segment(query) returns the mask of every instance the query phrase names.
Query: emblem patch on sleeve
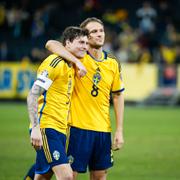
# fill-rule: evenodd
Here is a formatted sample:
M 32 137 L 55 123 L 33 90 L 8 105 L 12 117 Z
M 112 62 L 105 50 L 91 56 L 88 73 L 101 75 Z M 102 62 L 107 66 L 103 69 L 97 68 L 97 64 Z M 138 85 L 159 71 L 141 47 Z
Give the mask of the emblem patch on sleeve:
M 47 70 L 43 70 L 41 73 L 42 76 L 48 77 L 48 71 Z

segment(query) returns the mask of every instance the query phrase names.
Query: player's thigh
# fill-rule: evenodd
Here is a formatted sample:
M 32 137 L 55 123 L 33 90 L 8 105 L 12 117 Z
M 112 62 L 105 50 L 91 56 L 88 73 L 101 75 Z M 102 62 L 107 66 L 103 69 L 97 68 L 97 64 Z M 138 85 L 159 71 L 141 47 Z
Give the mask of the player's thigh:
M 62 164 L 60 165 L 54 166 L 52 169 L 55 175 L 57 180 L 73 180 L 73 172 L 70 166 L 70 164 Z
M 53 174 L 52 172 L 48 172 L 50 173 L 42 174 L 35 174 L 34 180 L 50 180 Z
M 68 161 L 65 149 L 66 137 L 65 135 L 53 129 L 48 128 L 46 129 L 42 129 L 43 147 L 42 149 L 37 151 L 36 164 L 36 174 L 45 174 L 51 171 L 53 167 L 59 165 L 64 164 L 68 164 Z
M 95 171 L 90 171 L 90 180 L 106 180 L 107 176 L 107 170 L 99 170 Z
M 73 170 L 74 171 L 81 173 L 83 173 L 87 171 L 87 168 L 93 149 L 94 136 L 93 138 L 92 133 L 87 130 L 79 129 L 80 128 L 71 127 L 70 130 L 70 134 L 68 148 L 67 155 L 70 163 Z
M 111 134 L 106 132 L 97 132 L 96 131 L 97 135 L 95 139 L 94 147 L 94 154 L 93 152 L 90 160 L 89 163 L 89 170 L 92 171 L 100 171 L 105 170 L 113 166 L 113 156 L 111 148 Z

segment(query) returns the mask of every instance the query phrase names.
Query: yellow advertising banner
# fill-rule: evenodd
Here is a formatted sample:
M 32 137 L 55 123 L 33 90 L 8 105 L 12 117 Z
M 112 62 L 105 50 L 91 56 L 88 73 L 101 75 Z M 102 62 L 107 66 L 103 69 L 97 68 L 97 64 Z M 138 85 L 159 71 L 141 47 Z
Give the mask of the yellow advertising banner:
M 0 63 L 0 99 L 25 99 L 27 95 L 30 88 L 31 88 L 34 81 L 36 77 L 36 73 L 38 65 L 34 65 L 27 62 L 23 62 L 21 63 Z M 122 64 L 122 71 L 123 79 L 125 86 L 125 90 L 124 94 L 125 96 L 125 100 L 132 101 L 140 101 L 147 97 L 151 93 L 157 88 L 158 80 L 158 69 L 156 65 L 152 64 L 140 64 L 142 65 L 134 64 Z M 180 78 L 178 78 L 178 85 L 180 88 Z
M 147 97 L 157 88 L 158 82 L 158 69 L 156 65 L 154 64 L 122 64 L 122 71 L 123 79 L 125 86 L 125 90 L 124 94 L 125 96 L 125 100 L 134 101 L 140 101 Z
M 37 66 L 25 62 L 22 63 L 0 63 L 0 98 L 3 99 L 11 99 L 16 98 L 21 99 L 25 99 L 29 90 L 31 87 L 36 77 L 36 74 Z

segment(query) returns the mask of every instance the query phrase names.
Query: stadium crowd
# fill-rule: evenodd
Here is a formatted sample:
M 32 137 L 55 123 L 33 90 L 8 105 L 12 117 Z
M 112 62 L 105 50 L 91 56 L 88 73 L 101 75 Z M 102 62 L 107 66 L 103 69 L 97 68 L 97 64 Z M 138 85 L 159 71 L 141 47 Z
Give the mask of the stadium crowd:
M 180 63 L 180 29 L 179 25 L 180 17 L 178 14 L 178 7 L 180 7 L 180 2 L 179 0 L 137 1 L 116 1 L 112 3 L 110 0 L 105 1 L 103 0 L 69 0 L 55 1 L 39 0 L 35 1 L 25 0 L 21 0 L 15 1 L 8 0 L 0 2 L 0 61 L 20 61 L 23 59 L 28 57 L 31 62 L 38 62 L 48 55 L 44 47 L 45 42 L 49 39 L 59 39 L 61 33 L 66 26 L 71 25 L 77 25 L 82 20 L 88 17 L 93 16 L 100 18 L 105 22 L 107 34 L 105 48 L 108 51 L 112 51 L 123 62 L 135 63 L 142 62 L 162 64 L 175 64 Z

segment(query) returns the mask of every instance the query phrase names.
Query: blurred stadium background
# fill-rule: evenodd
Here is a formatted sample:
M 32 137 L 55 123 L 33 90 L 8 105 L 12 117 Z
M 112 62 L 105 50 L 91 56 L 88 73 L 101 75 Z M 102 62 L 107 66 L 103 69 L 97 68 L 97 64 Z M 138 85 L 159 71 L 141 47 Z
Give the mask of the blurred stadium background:
M 114 153 L 115 159 L 115 165 L 110 171 L 109 180 L 180 180 L 180 121 L 178 117 L 180 117 L 180 27 L 180 0 L 152 0 L 148 1 L 138 0 L 128 0 L 124 1 L 116 0 L 112 1 L 108 0 L 63 0 L 59 1 L 55 0 L 30 0 L 0 0 L 0 124 L 0 180 L 18 180 L 22 178 L 31 163 L 33 162 L 35 154 L 29 143 L 28 130 L 28 119 L 25 101 L 28 92 L 32 85 L 36 76 L 36 69 L 41 62 L 49 53 L 44 47 L 47 40 L 52 39 L 56 39 L 60 40 L 62 32 L 66 26 L 73 25 L 77 25 L 86 18 L 93 16 L 100 18 L 104 21 L 106 29 L 106 42 L 104 48 L 105 50 L 113 53 L 121 62 L 123 78 L 125 83 L 125 101 L 126 105 L 125 114 L 125 145 L 122 151 Z M 79 178 L 83 180 L 87 179 L 87 175 L 83 175 Z M 114 116 L 113 111 L 110 115 Z

